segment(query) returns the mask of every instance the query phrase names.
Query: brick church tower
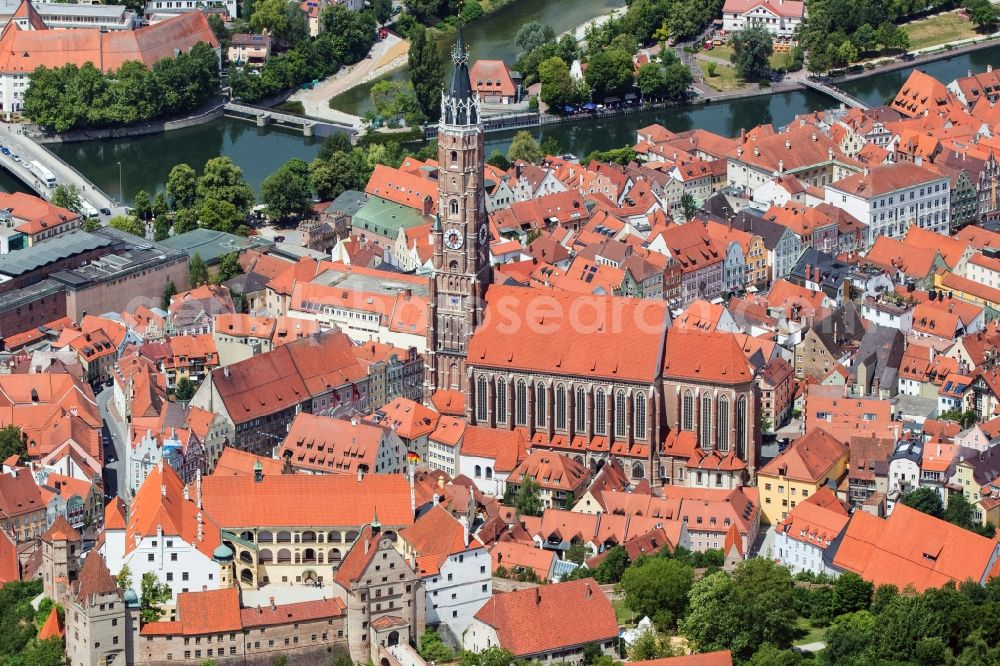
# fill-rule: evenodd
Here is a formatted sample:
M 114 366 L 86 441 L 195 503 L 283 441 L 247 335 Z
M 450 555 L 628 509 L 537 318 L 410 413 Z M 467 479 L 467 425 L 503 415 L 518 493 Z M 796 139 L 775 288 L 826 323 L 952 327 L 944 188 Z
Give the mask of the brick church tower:
M 453 50 L 454 74 L 450 89 L 443 92 L 441 119 L 439 125 L 438 213 L 433 226 L 433 276 L 430 287 L 425 382 L 425 401 L 436 390 L 457 390 L 468 396 L 469 381 L 466 370 L 466 356 L 469 339 L 483 320 L 485 291 L 492 280 L 492 270 L 489 259 L 489 233 L 484 190 L 484 142 L 479 103 L 471 88 L 468 66 L 468 55 L 459 25 L 456 45 Z

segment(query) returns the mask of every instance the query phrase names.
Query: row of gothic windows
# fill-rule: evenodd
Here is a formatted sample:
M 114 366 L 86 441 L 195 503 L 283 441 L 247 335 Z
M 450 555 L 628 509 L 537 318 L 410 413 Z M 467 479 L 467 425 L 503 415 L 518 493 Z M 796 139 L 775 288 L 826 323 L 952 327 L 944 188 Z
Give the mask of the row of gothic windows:
M 719 451 L 727 453 L 730 449 L 730 399 L 723 394 L 716 401 L 716 408 L 713 409 L 711 393 L 705 392 L 701 398 L 699 437 L 699 445 L 704 449 L 712 449 L 713 413 L 715 417 L 716 439 Z M 735 437 L 738 453 L 742 458 L 746 449 L 746 439 L 748 432 L 746 425 L 747 417 L 747 397 L 743 394 L 737 398 L 735 420 L 736 430 Z M 682 397 L 681 429 L 690 431 L 694 430 L 695 418 L 695 396 L 691 390 L 686 390 Z
M 560 382 L 554 389 L 553 429 L 566 431 L 570 422 L 579 433 L 587 429 L 587 391 L 582 387 L 577 387 L 574 408 L 571 414 L 567 405 L 569 388 Z M 643 392 L 637 392 L 631 397 L 633 438 L 645 439 L 647 435 L 647 397 Z M 529 406 L 527 381 L 520 378 L 514 385 L 513 426 L 527 426 Z M 614 393 L 613 426 L 615 437 L 624 438 L 627 434 L 627 406 L 629 398 L 623 388 Z M 607 392 L 602 387 L 594 390 L 594 432 L 598 435 L 607 435 Z M 508 384 L 502 377 L 495 381 L 493 405 L 497 423 L 507 425 L 507 396 Z M 546 428 L 548 423 L 547 390 L 544 383 L 539 382 L 535 388 L 534 420 L 537 428 Z M 481 423 L 489 419 L 488 379 L 484 374 L 477 379 L 476 392 L 476 417 Z

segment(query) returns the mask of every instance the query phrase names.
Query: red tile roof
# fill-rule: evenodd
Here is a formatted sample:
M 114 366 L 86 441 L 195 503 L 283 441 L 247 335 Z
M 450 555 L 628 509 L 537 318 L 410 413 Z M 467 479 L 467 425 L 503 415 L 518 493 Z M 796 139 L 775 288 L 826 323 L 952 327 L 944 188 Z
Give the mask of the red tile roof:
M 877 585 L 894 584 L 901 590 L 912 584 L 918 592 L 953 581 L 960 583 L 970 579 L 979 584 L 985 583 L 992 563 L 1000 550 L 1000 543 L 897 503 L 888 519 L 879 518 L 863 511 L 854 512 L 834 560 L 836 566 L 856 573 Z
M 774 458 L 760 470 L 758 474 L 776 477 L 780 476 L 810 483 L 818 483 L 826 476 L 838 461 L 846 456 L 849 450 L 848 446 L 821 429 L 815 428 L 802 437 L 792 442 L 791 446 Z
M 265 476 L 278 475 L 283 473 L 284 464 L 282 460 L 258 455 L 240 450 L 230 446 L 225 446 L 212 473 L 215 476 L 253 475 L 255 466 L 259 463 Z
M 20 221 L 15 227 L 18 231 L 30 235 L 35 235 L 68 222 L 79 220 L 79 214 L 52 204 L 36 196 L 19 192 L 13 193 L 0 193 L 0 209 L 5 210 L 9 209 L 15 221 Z
M 946 178 L 931 170 L 907 161 L 902 161 L 884 165 L 877 165 L 868 169 L 866 173 L 857 173 L 832 183 L 827 187 L 843 192 L 864 198 L 876 197 L 900 190 L 907 189 Z
M 4 530 L 0 530 L 0 586 L 8 582 L 16 581 L 20 579 L 20 565 L 16 545 Z
M 52 638 L 62 639 L 65 634 L 65 629 L 59 617 L 57 608 L 54 604 L 45 622 L 37 635 L 37 640 L 42 641 Z
M 631 666 L 732 666 L 733 662 L 731 652 L 727 650 L 712 652 L 695 654 L 659 659 L 630 662 Z
M 294 467 L 305 468 L 321 473 L 356 473 L 362 465 L 366 471 L 376 472 L 376 462 L 386 431 L 384 427 L 363 421 L 359 422 L 301 412 L 294 419 L 276 457 L 289 460 Z M 404 452 L 401 445 L 397 456 L 402 459 Z
M 666 304 L 658 301 L 595 295 L 584 295 L 492 285 L 486 295 L 491 311 L 506 314 L 490 318 L 472 335 L 467 356 L 471 366 L 529 370 L 561 375 L 588 376 L 625 381 L 653 382 L 657 374 L 668 320 Z
M 571 458 L 560 454 L 544 451 L 535 451 L 526 457 L 508 476 L 507 483 L 520 484 L 524 476 L 529 476 L 537 482 L 542 489 L 558 491 L 574 491 L 587 483 L 590 477 L 590 473 L 587 467 Z
M 508 570 L 518 567 L 532 570 L 540 580 L 545 580 L 549 577 L 556 558 L 555 552 L 517 541 L 497 541 L 490 548 L 490 553 L 492 560 L 492 571 L 495 572 L 501 566 Z
M 619 629 L 611 603 L 594 580 L 589 578 L 493 595 L 474 617 L 496 630 L 500 646 L 519 658 L 556 651 L 562 648 L 606 641 L 618 636 Z
M 339 617 L 345 614 L 346 606 L 340 598 L 334 598 L 301 602 L 282 605 L 245 608 L 240 610 L 241 623 L 244 629 L 285 624 L 292 624 L 319 619 Z
M 730 333 L 683 329 L 671 329 L 668 333 L 662 373 L 664 378 L 690 380 L 729 385 L 752 381 L 752 374 L 746 357 L 735 335 Z
M 149 67 L 162 58 L 175 56 L 177 50 L 188 51 L 199 42 L 205 42 L 216 50 L 219 46 L 203 11 L 184 13 L 170 19 L 132 31 L 64 30 L 23 30 L 13 22 L 9 23 L 0 37 L 0 73 L 29 73 L 43 65 L 52 68 L 70 64 L 81 66 L 88 62 L 99 63 L 105 72 L 119 69 L 124 62 L 137 60 Z
M 416 557 L 417 569 L 421 576 L 439 573 L 441 566 L 449 556 L 484 548 L 483 544 L 474 537 L 468 537 L 468 530 L 443 506 L 438 504 L 425 513 L 411 526 L 400 531 L 399 535 Z
M 239 590 L 233 587 L 224 589 L 193 592 L 182 592 L 177 595 L 177 621 L 169 622 L 155 622 L 144 624 L 140 632 L 144 636 L 159 635 L 196 635 L 215 634 L 242 631 Z
M 481 96 L 497 95 L 507 97 L 513 97 L 516 91 L 509 68 L 503 60 L 477 60 L 470 70 L 470 79 L 474 91 Z
M 385 527 L 403 527 L 413 523 L 408 484 L 404 476 L 368 474 L 360 481 L 353 475 L 265 475 L 262 481 L 256 483 L 253 476 L 208 476 L 203 481 L 203 500 L 205 512 L 227 529 L 233 528 L 329 526 L 356 527 L 370 522 L 376 512 Z

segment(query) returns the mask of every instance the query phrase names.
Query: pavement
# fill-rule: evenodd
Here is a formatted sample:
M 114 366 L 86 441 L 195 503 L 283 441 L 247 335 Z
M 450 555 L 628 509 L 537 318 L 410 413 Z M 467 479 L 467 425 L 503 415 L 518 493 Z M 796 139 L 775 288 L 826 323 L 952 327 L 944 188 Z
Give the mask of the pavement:
M 384 39 L 376 42 L 366 58 L 351 66 L 342 68 L 334 75 L 318 83 L 311 89 L 299 89 L 288 100 L 302 102 L 304 115 L 351 126 L 360 129 L 364 126 L 364 119 L 329 107 L 329 100 L 354 87 L 370 81 L 387 72 L 405 65 L 410 43 L 391 33 Z
M 47 197 L 52 191 L 27 170 L 26 164 L 36 160 L 53 172 L 58 184 L 69 184 L 76 185 L 82 198 L 95 212 L 104 209 L 113 209 L 118 205 L 108 195 L 101 191 L 74 169 L 56 157 L 42 146 L 23 134 L 23 126 L 16 124 L 0 124 L 0 142 L 11 150 L 12 155 L 0 155 L 0 165 L 25 180 L 40 196 Z M 14 154 L 19 157 L 20 162 L 13 160 Z
M 116 494 L 128 503 L 129 497 L 125 465 L 128 436 L 125 425 L 114 412 L 114 408 L 111 403 L 113 396 L 114 388 L 105 388 L 96 397 L 97 402 L 103 422 L 102 435 L 105 464 L 104 471 L 105 493 L 106 499 L 111 499 Z

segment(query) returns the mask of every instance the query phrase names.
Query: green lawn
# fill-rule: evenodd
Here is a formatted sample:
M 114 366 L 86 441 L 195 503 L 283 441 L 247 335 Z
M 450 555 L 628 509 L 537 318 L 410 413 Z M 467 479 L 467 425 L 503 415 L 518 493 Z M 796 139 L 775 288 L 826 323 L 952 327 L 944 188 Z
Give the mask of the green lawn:
M 715 76 L 709 76 L 708 71 L 708 63 L 698 60 L 698 64 L 701 69 L 706 85 L 718 91 L 722 92 L 734 90 L 741 87 L 743 83 L 738 77 L 734 68 L 730 66 L 720 65 L 716 65 Z
M 620 625 L 630 626 L 635 624 L 636 620 L 633 619 L 634 613 L 626 607 L 624 599 L 612 600 L 612 604 L 615 611 L 617 623 Z
M 902 26 L 910 41 L 910 49 L 914 50 L 958 40 L 974 38 L 977 34 L 972 23 L 956 11 L 942 13 L 907 23 Z
M 734 52 L 733 48 L 728 44 L 720 46 L 716 46 L 711 50 L 703 51 L 704 55 L 729 62 L 731 62 L 731 57 Z M 773 69 L 778 69 L 787 65 L 788 54 L 784 53 L 773 53 L 770 59 L 770 64 Z
M 825 641 L 827 627 L 814 627 L 807 618 L 799 617 L 796 622 L 795 631 L 795 637 L 792 644 L 799 645 L 804 645 L 821 641 Z

